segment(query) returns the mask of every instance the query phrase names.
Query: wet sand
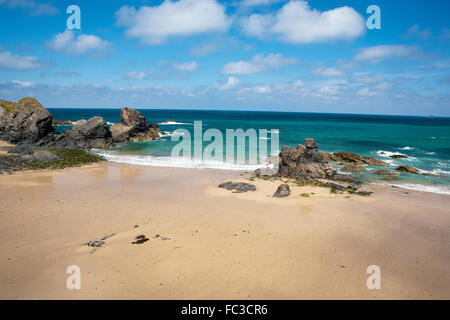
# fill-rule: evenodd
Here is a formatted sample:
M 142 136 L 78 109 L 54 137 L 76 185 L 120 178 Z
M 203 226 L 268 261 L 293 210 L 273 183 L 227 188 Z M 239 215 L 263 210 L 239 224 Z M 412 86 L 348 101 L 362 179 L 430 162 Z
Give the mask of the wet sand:
M 136 166 L 112 163 L 105 163 L 81 168 L 0 175 L 0 299 L 399 299 L 450 299 L 450 196 L 372 185 L 363 189 L 376 192 L 370 197 L 330 193 L 329 189 L 291 186 L 292 195 L 287 198 L 270 197 L 281 182 L 258 180 L 252 182 L 238 172 Z M 216 186 L 227 180 L 250 182 L 257 186 L 256 192 L 234 193 Z M 81 290 L 66 289 L 66 270 L 69 265 L 78 265 L 81 270 Z M 378 265 L 381 269 L 381 290 L 369 290 L 366 286 L 368 265 Z M 80 244 L 116 232 L 102 247 L 96 249 Z M 145 234 L 150 240 L 142 245 L 130 244 L 138 234 Z M 308 199 L 299 195 L 313 192 Z

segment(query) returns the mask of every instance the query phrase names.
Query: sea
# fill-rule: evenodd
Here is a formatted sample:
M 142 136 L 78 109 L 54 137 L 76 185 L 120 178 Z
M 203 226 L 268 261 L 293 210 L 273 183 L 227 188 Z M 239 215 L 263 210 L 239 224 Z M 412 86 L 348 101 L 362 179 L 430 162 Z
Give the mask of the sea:
M 361 156 L 375 157 L 389 163 L 389 167 L 366 167 L 366 172 L 354 173 L 361 181 L 382 183 L 404 188 L 450 195 L 450 117 L 431 117 L 314 113 L 240 111 L 137 109 L 144 115 L 148 122 L 157 122 L 164 133 L 160 140 L 143 142 L 130 142 L 118 144 L 112 149 L 92 150 L 111 161 L 141 165 L 206 169 L 239 170 L 251 170 L 268 165 L 262 160 L 258 163 L 231 163 L 226 160 L 226 150 L 224 146 L 223 159 L 206 160 L 189 157 L 171 157 L 172 150 L 185 137 L 179 137 L 187 132 L 194 141 L 194 122 L 202 121 L 202 133 L 209 129 L 218 129 L 222 133 L 225 141 L 226 129 L 254 129 L 259 133 L 260 128 L 270 130 L 266 137 L 258 137 L 256 148 L 267 148 L 267 155 L 277 154 L 282 146 L 294 147 L 298 144 L 303 144 L 305 138 L 313 138 L 319 143 L 319 151 L 330 152 L 346 151 L 355 153 Z M 110 125 L 120 122 L 120 109 L 70 108 L 49 108 L 55 119 L 75 121 L 101 115 Z M 418 168 L 421 173 L 429 173 L 440 176 L 434 177 L 417 174 L 401 173 L 397 181 L 385 181 L 382 176 L 372 174 L 373 170 L 382 169 L 394 170 L 398 165 L 409 165 Z M 278 144 L 271 145 L 272 134 L 278 135 Z M 403 159 L 393 159 L 388 156 L 398 154 L 408 157 Z M 245 144 L 246 154 L 249 154 L 254 145 Z M 58 126 L 57 131 L 68 130 L 71 126 Z M 202 147 L 204 151 L 211 142 L 205 141 Z

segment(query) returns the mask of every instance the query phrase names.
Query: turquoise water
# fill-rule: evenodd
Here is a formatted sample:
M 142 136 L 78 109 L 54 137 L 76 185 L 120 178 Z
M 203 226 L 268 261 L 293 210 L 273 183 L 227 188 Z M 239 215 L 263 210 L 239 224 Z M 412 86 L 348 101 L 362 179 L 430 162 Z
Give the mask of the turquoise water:
M 202 121 L 203 131 L 213 128 L 219 129 L 223 133 L 228 129 L 279 129 L 279 147 L 285 145 L 293 147 L 310 137 L 315 138 L 319 145 L 319 150 L 328 152 L 345 151 L 353 152 L 363 156 L 376 157 L 390 163 L 392 169 L 401 164 L 411 165 L 429 173 L 445 175 L 447 177 L 432 177 L 402 173 L 398 181 L 392 182 L 403 187 L 450 194 L 450 118 L 432 118 L 420 117 L 332 114 L 265 112 L 179 110 L 140 110 L 149 122 L 158 122 L 163 131 L 172 132 L 177 129 L 186 129 L 193 135 L 193 121 Z M 199 162 L 170 158 L 171 150 L 178 142 L 171 141 L 171 135 L 162 136 L 163 141 L 155 141 L 121 144 L 112 149 L 100 151 L 112 160 L 117 161 L 150 165 L 188 167 L 207 167 L 229 169 L 254 169 L 255 167 L 212 162 Z M 50 109 L 55 119 L 74 121 L 99 115 L 110 123 L 120 122 L 120 109 Z M 377 168 L 367 167 L 368 171 L 359 175 L 366 180 L 379 180 L 383 178 L 369 173 Z M 403 154 L 409 158 L 393 160 L 387 156 L 391 154 Z M 169 119 L 178 123 L 173 125 L 165 125 L 161 124 Z M 266 143 L 270 154 L 271 141 L 269 133 Z M 58 130 L 64 130 L 68 127 L 59 127 Z M 205 141 L 204 147 L 210 143 Z

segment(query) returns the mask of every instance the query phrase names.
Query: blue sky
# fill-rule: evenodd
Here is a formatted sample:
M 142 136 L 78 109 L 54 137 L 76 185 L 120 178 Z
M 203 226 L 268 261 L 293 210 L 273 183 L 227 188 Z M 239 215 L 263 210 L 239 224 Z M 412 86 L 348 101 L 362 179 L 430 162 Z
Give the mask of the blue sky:
M 0 0 L 0 98 L 14 101 L 26 96 L 34 96 L 46 107 L 115 107 L 254 110 L 450 116 L 450 1 L 317 0 L 306 1 L 254 0 L 235 1 L 195 0 L 161 1 L 92 1 Z M 77 4 L 81 10 L 81 30 L 66 30 L 67 6 Z M 367 6 L 375 4 L 381 8 L 381 30 L 366 28 Z

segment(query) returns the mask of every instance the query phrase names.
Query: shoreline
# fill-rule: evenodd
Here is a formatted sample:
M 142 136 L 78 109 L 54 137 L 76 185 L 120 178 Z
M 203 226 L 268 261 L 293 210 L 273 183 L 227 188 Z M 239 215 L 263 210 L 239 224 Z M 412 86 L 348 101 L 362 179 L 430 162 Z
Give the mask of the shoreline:
M 449 299 L 450 293 L 448 286 L 450 271 L 449 260 L 450 200 L 449 196 L 373 185 L 363 187 L 376 193 L 369 197 L 332 193 L 326 188 L 291 186 L 291 197 L 275 199 L 271 196 L 281 181 L 249 180 L 238 172 L 140 166 L 105 162 L 90 166 L 52 171 L 31 172 L 2 176 L 0 180 L 0 191 L 3 195 L 0 213 L 0 248 L 3 258 L 0 263 L 0 298 L 5 299 L 400 299 Z M 382 273 L 382 290 L 368 290 L 365 285 L 367 277 L 366 268 L 374 264 L 379 265 Z M 82 290 L 68 290 L 65 286 L 68 265 L 79 265 L 82 273 Z M 256 186 L 256 190 L 237 194 L 216 186 L 228 180 L 249 182 Z M 103 246 L 97 249 L 80 244 L 114 233 Z M 142 245 L 131 244 L 137 234 L 144 234 L 150 240 Z M 307 199 L 298 195 L 306 192 L 312 194 Z

